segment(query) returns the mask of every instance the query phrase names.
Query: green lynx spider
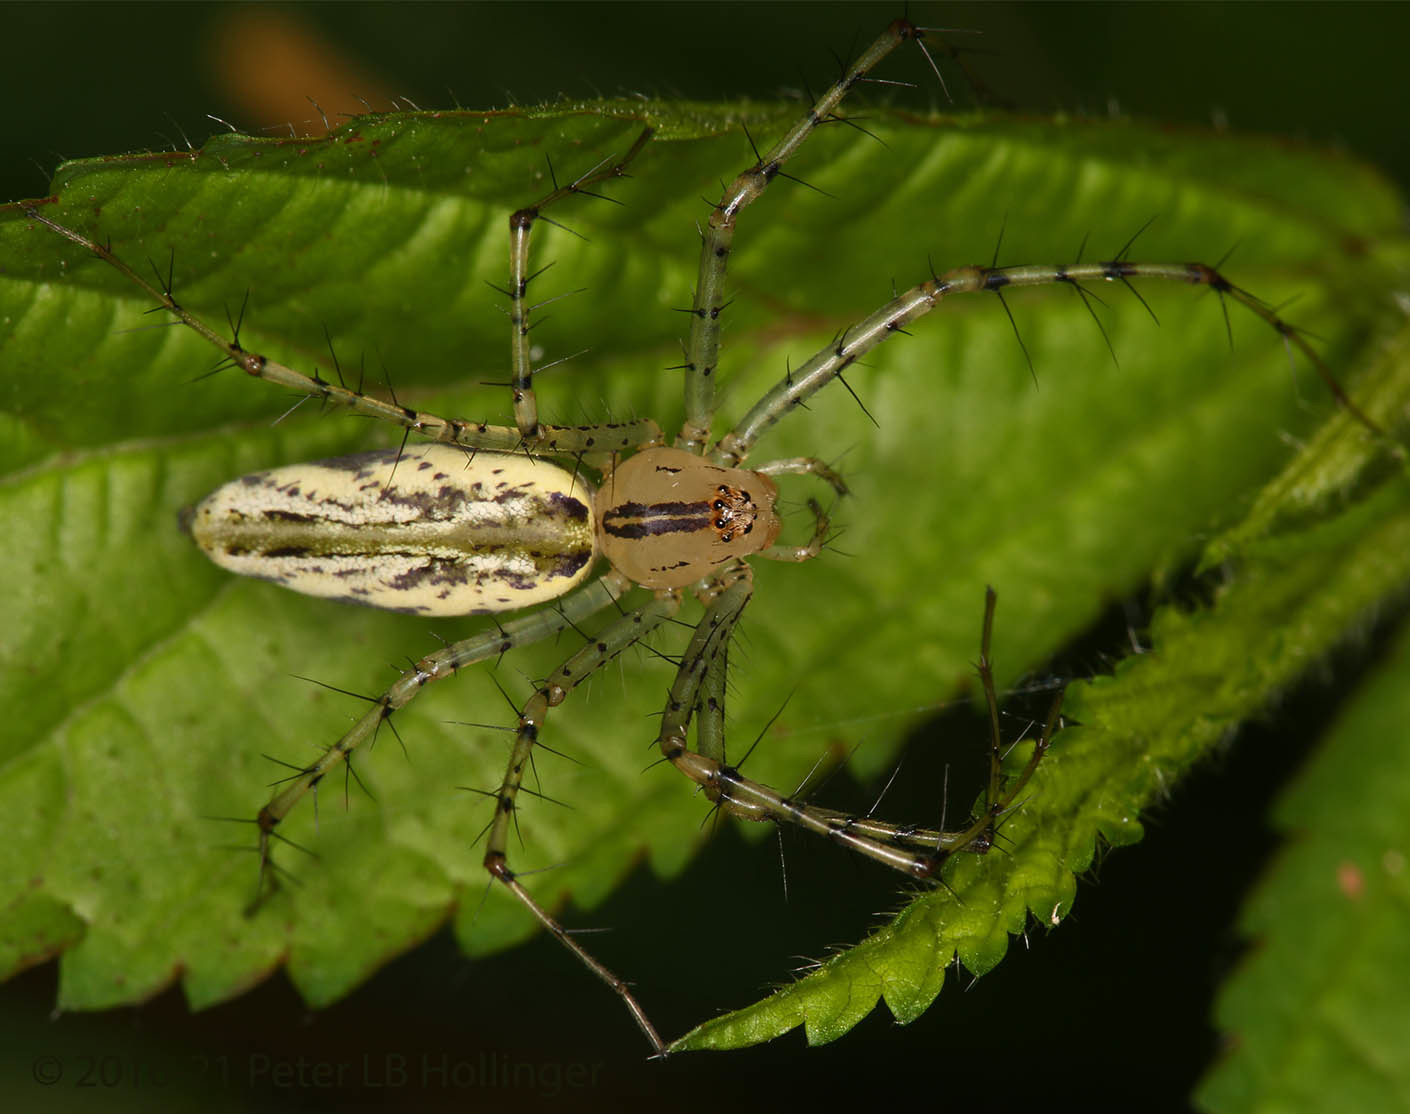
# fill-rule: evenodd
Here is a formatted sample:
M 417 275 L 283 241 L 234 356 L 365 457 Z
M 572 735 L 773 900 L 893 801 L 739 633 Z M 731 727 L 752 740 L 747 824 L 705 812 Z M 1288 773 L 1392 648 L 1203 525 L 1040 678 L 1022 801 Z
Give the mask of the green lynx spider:
M 281 366 L 222 337 L 95 242 L 32 211 L 30 215 L 110 262 L 250 375 L 364 415 L 381 418 L 442 444 L 404 450 L 391 456 L 361 455 L 358 472 L 386 465 L 362 478 L 375 503 L 411 486 L 412 463 L 438 467 L 450 452 L 470 483 L 507 462 L 554 455 L 599 468 L 603 491 L 633 502 L 626 470 L 635 462 L 667 460 L 714 477 L 710 469 L 740 469 L 766 430 L 895 332 L 926 313 L 948 294 L 1057 283 L 1154 278 L 1204 285 L 1243 304 L 1314 361 L 1339 399 L 1347 401 L 1298 333 L 1268 308 L 1203 264 L 1143 264 L 1123 260 L 1055 267 L 966 267 L 935 276 L 887 303 L 775 385 L 725 437 L 713 442 L 714 387 L 728 258 L 738 214 L 761 194 L 816 127 L 833 117 L 840 102 L 899 43 L 926 38 L 924 30 L 898 20 L 875 42 L 792 130 L 729 187 L 706 227 L 684 368 L 686 419 L 669 450 L 659 427 L 649 420 L 583 427 L 548 426 L 538 421 L 529 344 L 529 241 L 533 225 L 545 207 L 621 174 L 648 136 L 616 163 L 599 167 L 511 217 L 511 349 L 515 426 L 495 427 L 420 413 Z M 737 557 L 676 556 L 686 566 L 679 581 L 638 570 L 603 546 L 614 568 L 549 609 L 522 616 L 423 658 L 401 676 L 344 737 L 291 781 L 259 814 L 261 863 L 266 867 L 275 828 L 305 794 L 364 744 L 427 683 L 513 648 L 555 636 L 614 606 L 636 585 L 653 590 L 649 602 L 625 612 L 544 681 L 520 712 L 518 731 L 488 835 L 485 865 L 553 934 L 616 992 L 658 1052 L 665 1047 L 631 992 L 536 903 L 508 866 L 507 850 L 517 793 L 547 712 L 588 676 L 675 615 L 689 586 L 706 606 L 672 685 L 657 742 L 664 757 L 699 785 L 722 810 L 747 819 L 794 822 L 917 878 L 931 877 L 954 850 L 985 850 L 997 816 L 1012 803 L 1018 784 L 1001 793 L 992 767 L 986 809 L 958 834 L 922 831 L 846 816 L 797 801 L 744 777 L 725 761 L 723 709 L 728 641 L 753 589 L 749 565 Z M 817 555 L 828 532 L 827 515 L 815 505 L 816 528 L 808 545 L 779 547 L 768 519 L 772 476 L 812 472 L 841 492 L 841 480 L 814 459 L 797 458 L 764 465 L 728 487 L 765 495 L 743 501 L 766 522 L 739 552 L 800 561 Z M 539 462 L 551 491 L 561 496 L 586 496 L 588 481 Z M 399 605 L 437 614 L 426 596 L 407 593 Z M 702 536 L 727 546 L 728 525 L 712 526 Z M 498 608 L 483 600 L 465 610 L 502 610 L 532 601 L 523 597 Z M 697 733 L 693 750 L 686 735 L 693 719 Z

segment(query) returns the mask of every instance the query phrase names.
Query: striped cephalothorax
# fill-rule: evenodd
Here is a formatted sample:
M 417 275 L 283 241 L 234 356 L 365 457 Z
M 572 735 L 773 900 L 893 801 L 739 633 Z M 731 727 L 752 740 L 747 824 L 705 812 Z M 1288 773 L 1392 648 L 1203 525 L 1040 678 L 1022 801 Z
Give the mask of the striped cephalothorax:
M 1134 263 L 1124 258 L 1063 266 L 967 266 L 933 276 L 884 304 L 781 378 L 719 439 L 713 436 L 721 315 L 736 220 L 871 69 L 900 44 L 935 34 L 898 19 L 814 104 L 787 134 L 731 182 L 705 225 L 684 364 L 684 421 L 671 442 L 650 418 L 586 426 L 556 426 L 539 421 L 529 336 L 530 233 L 545 208 L 621 174 L 652 135 L 648 128 L 618 161 L 606 162 L 510 216 L 510 372 L 515 424 L 501 427 L 441 417 L 288 368 L 225 337 L 122 261 L 98 238 L 62 226 L 32 207 L 29 215 L 109 262 L 245 373 L 329 405 L 389 422 L 426 441 L 254 473 L 227 483 L 183 516 L 201 550 L 223 567 L 316 596 L 430 616 L 521 612 L 413 662 L 336 743 L 294 774 L 258 814 L 261 892 L 271 882 L 270 841 L 284 816 L 428 684 L 521 646 L 552 639 L 599 617 L 599 629 L 543 680 L 519 710 L 515 739 L 487 832 L 484 865 L 555 937 L 615 991 L 658 1054 L 668 1051 L 631 991 L 538 903 L 507 864 L 510 834 L 521 784 L 550 709 L 607 662 L 672 620 L 689 594 L 704 608 L 675 670 L 656 740 L 661 754 L 723 811 L 744 819 L 793 823 L 919 879 L 930 879 L 952 853 L 990 848 L 996 820 L 1011 805 L 1048 743 L 1056 706 L 1025 770 L 1002 786 L 995 725 L 984 805 L 966 828 L 955 832 L 921 830 L 818 808 L 745 777 L 726 760 L 724 722 L 728 645 L 753 590 L 748 556 L 799 562 L 818 556 L 829 534 L 828 514 L 813 500 L 813 536 L 803 544 L 781 544 L 775 476 L 811 475 L 842 496 L 846 485 L 824 462 L 801 456 L 744 468 L 763 434 L 860 359 L 952 294 L 1030 286 L 1148 278 L 1204 285 L 1259 316 L 1327 373 L 1301 336 L 1267 307 L 1203 264 Z M 997 726 L 988 656 L 991 596 L 978 666 Z

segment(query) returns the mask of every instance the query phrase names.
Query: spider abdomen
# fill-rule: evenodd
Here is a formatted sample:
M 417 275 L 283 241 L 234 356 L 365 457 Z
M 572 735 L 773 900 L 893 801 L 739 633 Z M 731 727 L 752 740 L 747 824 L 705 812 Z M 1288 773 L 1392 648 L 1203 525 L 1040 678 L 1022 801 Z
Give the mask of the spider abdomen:
M 484 452 L 472 455 L 454 446 L 432 443 L 344 456 L 253 473 L 222 486 L 182 517 L 193 538 L 214 562 L 231 571 L 276 582 L 301 593 L 423 615 L 458 615 L 515 610 L 557 598 L 585 580 L 596 554 L 592 491 L 585 481 L 548 462 L 523 456 Z

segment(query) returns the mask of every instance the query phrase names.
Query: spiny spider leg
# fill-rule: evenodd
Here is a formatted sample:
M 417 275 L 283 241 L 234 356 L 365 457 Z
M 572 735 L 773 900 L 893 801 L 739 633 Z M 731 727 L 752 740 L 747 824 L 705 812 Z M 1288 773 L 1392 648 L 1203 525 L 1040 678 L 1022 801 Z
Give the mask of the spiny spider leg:
M 796 368 L 770 389 L 708 455 L 718 463 L 736 467 L 745 460 L 761 436 L 773 425 L 873 349 L 937 307 L 944 298 L 953 294 L 1002 291 L 1006 288 L 1066 284 L 1080 291 L 1082 282 L 1099 280 L 1129 283 L 1133 279 L 1154 279 L 1205 286 L 1247 308 L 1305 355 L 1339 403 L 1376 437 L 1385 436 L 1379 426 L 1351 400 L 1301 332 L 1252 294 L 1234 285 L 1215 269 L 1203 263 L 1143 263 L 1117 259 L 1112 261 L 1069 265 L 965 266 L 940 274 L 904 292 L 843 333 L 839 339 Z
M 537 449 L 551 427 L 539 426 L 537 404 L 532 384 L 533 372 L 529 339 L 531 306 L 525 301 L 529 284 L 535 276 L 529 272 L 529 245 L 532 226 L 540 219 L 545 208 L 564 198 L 578 194 L 600 198 L 604 195 L 590 193 L 590 187 L 608 179 L 626 175 L 626 168 L 651 138 L 654 129 L 647 127 L 623 158 L 609 165 L 606 161 L 564 186 L 557 186 L 535 204 L 519 209 L 509 218 L 511 267 L 510 286 L 506 293 L 510 299 L 512 387 L 516 425 L 525 444 Z M 613 449 L 614 445 L 604 444 L 595 448 Z
M 374 701 L 368 711 L 339 739 L 264 806 L 258 813 L 260 876 L 257 900 L 264 895 L 269 875 L 271 840 L 274 830 L 305 794 L 316 787 L 332 768 L 349 760 L 354 751 L 373 738 L 382 723 L 411 701 L 426 684 L 452 676 L 468 665 L 500 656 L 511 649 L 535 643 L 569 630 L 613 604 L 633 586 L 615 573 L 609 573 L 565 598 L 559 605 L 525 615 L 445 647 L 420 659 Z
M 707 449 L 715 408 L 715 372 L 718 361 L 720 329 L 719 318 L 726 305 L 725 284 L 737 217 L 741 211 L 758 198 L 809 137 L 824 122 L 834 117 L 835 110 L 855 86 L 865 81 L 870 71 L 903 42 L 913 39 L 920 42 L 928 33 L 905 19 L 898 19 L 856 59 L 841 78 L 825 91 L 791 130 L 752 166 L 737 177 L 712 211 L 702 235 L 702 246 L 695 295 L 690 312 L 692 319 L 684 366 L 685 390 L 685 420 L 674 443 L 679 447 L 699 454 Z
M 752 595 L 752 573 L 748 564 L 737 560 L 699 588 L 708 605 L 677 668 L 657 742 L 664 758 L 703 788 L 707 796 L 727 812 L 745 819 L 793 823 L 919 879 L 932 878 L 949 856 L 958 851 L 986 852 L 992 846 L 996 822 L 1012 805 L 1046 751 L 1058 718 L 1060 696 L 1024 770 L 1002 795 L 1000 789 L 1002 751 L 990 655 L 995 593 L 987 592 L 979 671 L 989 706 L 992 731 L 990 777 L 985 806 L 966 830 L 952 833 L 927 831 L 867 820 L 797 802 L 724 764 L 724 703 L 728 648 L 734 627 Z M 559 705 L 587 677 L 677 613 L 681 594 L 664 590 L 643 606 L 622 616 L 570 658 L 542 683 L 523 707 L 505 776 L 495 794 L 497 805 L 484 856 L 484 867 L 524 905 L 534 917 L 617 995 L 660 1057 L 668 1049 L 626 983 L 588 952 L 524 887 L 507 863 L 509 837 L 523 778 L 551 707 Z M 692 717 L 698 715 L 696 750 L 688 748 L 687 734 Z
M 549 709 L 563 703 L 569 692 L 598 669 L 677 613 L 681 601 L 677 591 L 660 591 L 643 606 L 618 618 L 550 675 L 523 706 L 506 772 L 496 794 L 496 807 L 483 862 L 492 877 L 503 883 L 540 923 L 618 995 L 659 1056 L 665 1054 L 666 1046 L 624 982 L 588 953 L 524 888 L 508 865 L 507 854 L 510 830 L 523 777 Z M 618 574 L 608 573 L 602 580 L 616 579 Z
M 525 889 L 507 863 L 509 836 L 522 780 L 550 708 L 560 705 L 576 685 L 679 612 L 680 592 L 663 589 L 643 606 L 620 617 L 561 665 L 524 705 L 504 778 L 495 794 L 497 803 L 484 858 L 485 868 L 525 905 L 535 918 L 618 995 L 659 1056 L 666 1054 L 666 1047 L 626 984 L 578 943 Z M 738 559 L 697 589 L 707 607 L 677 670 L 658 743 L 664 756 L 690 777 L 702 781 L 692 771 L 700 762 L 721 769 L 724 755 L 724 693 L 728 645 L 734 625 L 753 592 L 750 565 Z M 702 713 L 697 729 L 697 753 L 686 750 L 686 731 L 694 711 Z M 818 524 L 808 557 L 814 555 L 827 531 L 827 518 L 815 504 Z M 617 578 L 615 571 L 603 579 Z
M 657 423 L 649 419 L 581 426 L 536 425 L 531 436 L 515 428 L 441 417 L 380 399 L 316 375 L 306 375 L 241 346 L 237 335 L 228 339 L 176 302 L 168 282 L 158 287 L 116 256 L 106 245 L 54 221 L 32 206 L 25 214 L 99 257 L 152 297 L 167 312 L 224 353 L 230 364 L 251 376 L 287 388 L 329 406 L 345 408 L 357 414 L 386 420 L 434 441 L 452 443 L 470 449 L 512 453 L 528 447 L 538 453 L 610 453 L 661 442 L 663 436 Z M 620 170 L 621 163 L 599 174 L 602 178 Z
M 710 432 L 715 410 L 715 372 L 719 357 L 720 316 L 726 306 L 725 285 L 738 214 L 759 197 L 817 127 L 830 118 L 848 93 L 900 44 L 912 38 L 923 48 L 928 31 L 902 19 L 894 21 L 817 100 L 803 118 L 759 160 L 735 179 L 713 210 L 704 231 L 685 362 L 685 420 L 674 444 L 693 452 L 707 452 L 712 460 L 733 466 L 742 463 L 764 431 L 870 350 L 910 322 L 928 313 L 948 294 L 1063 283 L 1081 292 L 1084 281 L 1121 281 L 1148 278 L 1202 285 L 1247 307 L 1305 355 L 1339 403 L 1373 434 L 1384 436 L 1380 428 L 1348 396 L 1300 332 L 1274 310 L 1206 264 L 1137 263 L 1118 258 L 1104 263 L 1059 265 L 973 266 L 958 268 L 920 284 L 885 305 L 843 335 L 840 341 L 812 358 L 760 399 L 735 429 L 710 448 Z
M 970 827 L 954 832 L 904 825 L 811 806 L 816 817 L 835 826 L 890 846 L 916 848 L 932 861 L 931 876 L 947 857 L 958 852 L 986 853 L 992 846 L 999 820 L 1012 809 L 1050 746 L 1051 740 L 1060 723 L 1063 694 L 1059 692 L 1052 703 L 1040 734 L 1034 743 L 1034 751 L 1020 773 L 1001 791 L 1002 749 L 997 735 L 993 740 L 988 788 L 985 797 L 986 805 L 978 811 Z
M 991 756 L 984 806 L 964 830 L 947 832 L 894 824 L 819 807 L 786 796 L 743 775 L 723 759 L 724 662 L 730 635 L 753 590 L 744 565 L 710 605 L 690 644 L 670 694 L 658 743 L 664 757 L 699 785 L 722 810 L 743 819 L 763 822 L 792 823 L 919 880 L 934 877 L 945 861 L 956 852 L 986 853 L 992 846 L 997 822 L 1014 804 L 1046 752 L 1059 722 L 1062 694 L 1055 698 L 1042 732 L 1024 769 L 1006 788 L 1002 786 L 1002 746 L 990 654 L 996 594 L 988 589 L 980 656 L 977 666 L 990 717 Z M 687 748 L 686 737 L 692 711 L 703 716 L 697 728 L 697 750 Z
M 719 767 L 725 760 L 724 701 L 728 645 L 735 625 L 753 594 L 752 569 L 742 560 L 723 570 L 709 585 L 705 613 L 693 632 L 668 696 L 656 743 L 664 758 L 692 780 L 705 784 L 695 771 L 702 762 L 708 768 Z M 697 725 L 697 749 L 693 752 L 688 749 L 688 728 L 697 708 L 703 715 Z

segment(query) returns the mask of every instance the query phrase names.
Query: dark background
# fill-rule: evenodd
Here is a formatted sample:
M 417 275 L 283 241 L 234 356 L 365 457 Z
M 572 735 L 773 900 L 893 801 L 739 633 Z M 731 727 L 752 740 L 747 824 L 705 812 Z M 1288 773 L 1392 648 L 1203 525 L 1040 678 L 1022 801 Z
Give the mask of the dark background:
M 251 13 L 276 12 L 346 60 L 357 84 L 339 86 L 384 109 L 395 94 L 424 107 L 493 107 L 555 98 L 636 93 L 700 98 L 767 97 L 823 85 L 834 73 L 830 52 L 846 56 L 907 7 L 897 4 L 680 3 L 346 4 L 263 6 L 144 4 L 8 4 L 3 8 L 5 45 L 0 81 L 10 107 L 0 199 L 41 195 L 59 159 L 180 145 L 219 130 L 207 112 L 249 131 L 282 126 L 290 114 L 262 117 L 231 86 L 258 82 L 276 54 Z M 1236 130 L 1274 132 L 1346 147 L 1410 181 L 1410 134 L 1404 126 L 1404 52 L 1410 9 L 1394 4 L 914 4 L 909 7 L 916 22 L 983 31 L 957 39 L 989 53 L 971 59 L 992 86 L 1020 109 L 1038 112 L 1060 109 L 1106 114 L 1113 105 L 1134 116 L 1200 125 L 1222 117 Z M 912 103 L 932 104 L 937 90 L 918 65 L 907 65 L 905 76 L 920 83 Z M 317 116 L 300 96 L 294 97 L 300 119 Z M 962 83 L 953 83 L 958 103 L 965 100 Z
M 748 1052 L 644 1064 L 640 1039 L 611 999 L 551 942 L 470 964 L 443 933 L 335 1008 L 311 1015 L 278 974 L 238 1002 L 191 1017 L 176 989 L 139 1008 L 50 1019 L 56 969 L 49 964 L 0 989 L 0 1089 L 23 1109 L 138 1106 L 296 1109 L 331 1101 L 453 1109 L 663 1105 L 675 1110 L 764 1106 L 770 1081 L 802 1103 L 891 1103 L 910 1092 L 954 1109 L 1178 1109 L 1218 1048 L 1209 1020 L 1212 996 L 1243 950 L 1234 928 L 1239 902 L 1277 845 L 1261 818 L 1377 647 L 1374 634 L 1186 783 L 1150 818 L 1145 843 L 1101 859 L 1062 930 L 1016 942 L 1001 968 L 971 987 L 953 977 L 930 1014 L 901 1030 L 881 1008 L 840 1044 L 808 1051 L 797 1034 Z M 633 92 L 708 98 L 820 89 L 835 73 L 829 50 L 843 55 L 870 40 L 901 5 L 339 5 L 271 9 L 282 19 L 250 28 L 251 7 L 110 4 L 4 6 L 1 87 L 10 110 L 0 197 L 41 196 L 60 158 L 198 142 L 215 129 L 207 111 L 254 132 L 269 122 L 229 73 L 270 70 L 281 35 L 303 37 L 354 69 L 359 89 L 377 109 L 394 93 L 427 108 Z M 983 29 L 974 63 L 994 89 L 1027 111 L 1079 110 L 1293 135 L 1348 148 L 1410 183 L 1401 53 L 1410 36 L 1410 7 L 1365 5 L 943 5 L 912 5 L 917 21 Z M 639 874 L 591 921 L 615 929 L 592 944 L 610 965 L 630 972 L 660 1028 L 671 1034 L 785 977 L 793 961 L 855 938 L 899 897 L 893 877 L 803 839 L 788 839 L 789 903 L 782 902 L 776 846 L 725 831 L 693 868 L 667 888 Z M 551 1094 L 519 1088 L 316 1088 L 244 1082 L 253 1049 L 292 1063 L 384 1062 L 387 1054 L 447 1053 L 454 1060 L 600 1065 L 596 1087 Z M 937 784 L 945 762 L 973 763 L 983 724 L 958 711 L 907 757 L 905 785 Z M 1122 649 L 1133 603 L 1114 614 L 1054 669 L 1082 676 Z M 938 99 L 933 81 L 913 59 L 887 72 L 919 82 L 916 92 L 877 92 L 926 105 Z M 45 1089 L 31 1082 L 32 1061 L 57 1055 L 68 1071 L 62 1083 Z M 868 792 L 836 780 L 828 797 L 868 805 Z M 896 815 L 920 815 L 934 803 L 891 798 Z M 335 94 L 319 92 L 320 105 L 335 115 Z M 100 1063 L 121 1082 L 104 1087 Z M 96 1086 L 79 1086 L 87 1062 Z

